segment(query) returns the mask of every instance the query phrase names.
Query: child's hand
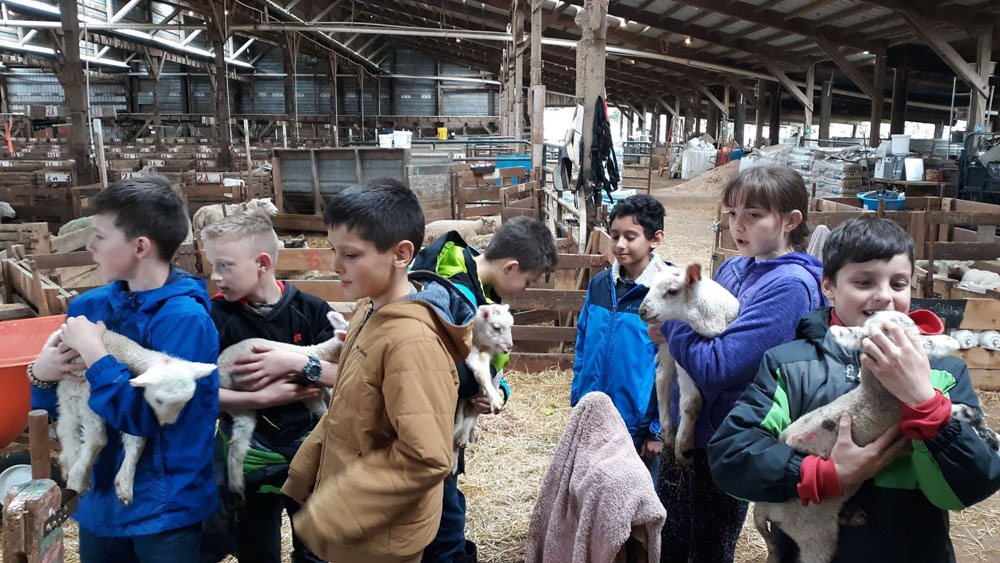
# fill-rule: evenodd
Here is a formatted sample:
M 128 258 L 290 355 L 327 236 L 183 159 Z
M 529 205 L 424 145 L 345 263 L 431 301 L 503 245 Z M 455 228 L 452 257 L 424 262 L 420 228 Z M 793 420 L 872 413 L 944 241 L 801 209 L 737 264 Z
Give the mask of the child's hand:
M 663 448 L 663 442 L 661 441 L 650 439 L 644 441 L 641 447 L 640 453 L 640 457 L 644 459 L 653 459 L 661 455 Z
M 81 370 L 80 363 L 71 363 L 80 356 L 75 350 L 67 346 L 62 340 L 61 334 L 51 344 L 44 347 L 41 353 L 32 365 L 32 373 L 37 380 L 44 381 L 56 381 L 67 380 L 79 382 L 85 382 L 85 378 L 75 374 Z
M 477 414 L 492 414 L 492 410 L 490 401 L 488 397 L 482 396 L 477 396 L 469 400 L 474 409 Z
M 907 405 L 918 405 L 934 397 L 935 393 L 930 381 L 930 369 L 928 357 L 922 345 L 916 341 L 917 336 L 910 334 L 894 323 L 886 323 L 881 327 L 892 335 L 892 341 L 881 331 L 862 342 L 864 353 L 861 358 L 862 367 L 871 371 L 889 392 Z
M 849 413 L 842 413 L 837 441 L 832 450 L 831 454 L 842 489 L 858 485 L 873 477 L 900 454 L 909 448 L 910 440 L 900 431 L 898 424 L 894 425 L 868 446 L 861 447 L 854 442 L 851 433 L 852 422 Z
M 268 407 L 279 406 L 300 401 L 314 397 L 321 393 L 322 388 L 314 385 L 301 385 L 297 383 L 289 381 L 279 381 L 260 390 L 254 393 L 261 407 Z
M 274 348 L 262 345 L 256 345 L 253 349 L 254 353 L 238 358 L 231 367 L 231 373 L 244 376 L 241 379 L 246 389 L 253 391 L 259 390 L 282 378 L 292 379 L 301 374 L 302 370 L 308 362 L 308 356 L 287 350 Z
M 61 327 L 62 333 L 62 342 L 67 346 L 75 350 L 86 365 L 88 367 L 104 356 L 108 354 L 103 342 L 103 336 L 105 329 L 103 322 L 93 323 L 83 316 L 68 317 Z
M 654 344 L 659 345 L 667 344 L 667 340 L 663 335 L 660 330 L 661 324 L 656 323 L 650 324 L 648 326 L 647 332 L 650 339 Z

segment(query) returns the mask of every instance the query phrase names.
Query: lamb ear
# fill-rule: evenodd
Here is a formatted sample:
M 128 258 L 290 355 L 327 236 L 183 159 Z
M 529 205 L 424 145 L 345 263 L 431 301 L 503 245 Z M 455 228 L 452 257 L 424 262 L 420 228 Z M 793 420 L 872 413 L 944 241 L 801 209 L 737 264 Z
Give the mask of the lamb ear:
M 192 379 L 199 379 L 211 375 L 216 369 L 216 365 L 204 363 L 190 362 Z
M 849 350 L 857 350 L 861 349 L 863 340 L 868 334 L 860 327 L 831 326 L 830 331 L 835 341 L 840 345 Z
M 686 282 L 688 286 L 692 286 L 701 280 L 701 267 L 700 263 L 694 263 L 689 265 L 688 266 L 686 272 Z
M 479 316 L 484 320 L 489 318 L 491 313 L 490 308 L 488 307 L 481 307 L 479 311 Z
M 944 335 L 919 336 L 927 355 L 931 358 L 936 358 L 945 357 L 953 354 L 959 350 L 959 342 L 950 336 Z
M 160 382 L 161 378 L 157 375 L 152 374 L 151 372 L 147 371 L 129 380 L 130 384 L 135 387 L 142 388 L 150 387 Z

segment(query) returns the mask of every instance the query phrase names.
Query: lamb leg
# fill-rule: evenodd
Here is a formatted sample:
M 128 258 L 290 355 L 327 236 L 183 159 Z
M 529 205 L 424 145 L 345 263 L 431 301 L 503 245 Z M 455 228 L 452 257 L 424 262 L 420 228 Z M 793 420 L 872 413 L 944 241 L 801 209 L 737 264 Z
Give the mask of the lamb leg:
M 129 506 L 133 500 L 134 479 L 136 470 L 137 463 L 140 458 L 146 442 L 145 438 L 122 433 L 121 438 L 124 452 L 124 456 L 122 464 L 115 478 L 115 487 L 116 493 L 119 499 L 124 505 Z
M 678 365 L 677 372 L 680 391 L 680 422 L 674 447 L 676 460 L 681 467 L 688 467 L 692 464 L 694 449 L 694 434 L 696 422 L 703 403 L 703 398 L 699 390 L 685 370 Z
M 256 417 L 254 412 L 247 412 L 233 415 L 233 421 L 232 434 L 229 446 L 229 452 L 227 462 L 227 468 L 229 480 L 229 490 L 234 494 L 239 505 L 243 504 L 245 497 L 245 485 L 243 471 L 243 465 L 256 424 Z
M 657 365 L 655 375 L 655 385 L 661 425 L 661 433 L 665 449 L 673 449 L 675 441 L 673 422 L 669 412 L 670 402 L 670 391 L 675 375 L 676 364 L 669 351 L 669 346 L 661 345 L 657 352 Z

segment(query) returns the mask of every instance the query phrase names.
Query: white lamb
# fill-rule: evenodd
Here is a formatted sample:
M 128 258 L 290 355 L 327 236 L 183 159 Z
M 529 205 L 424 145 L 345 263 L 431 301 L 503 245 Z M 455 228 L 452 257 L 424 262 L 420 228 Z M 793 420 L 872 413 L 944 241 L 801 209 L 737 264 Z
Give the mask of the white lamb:
M 0 223 L 4 219 L 12 219 L 16 217 L 16 212 L 10 204 L 6 202 L 0 201 Z
M 857 445 L 864 446 L 874 441 L 900 419 L 898 401 L 868 370 L 861 370 L 859 386 L 828 404 L 806 414 L 787 427 L 778 438 L 797 451 L 828 458 L 837 440 L 841 413 L 849 413 L 852 420 L 852 438 Z M 857 491 L 859 486 L 844 488 L 843 496 L 824 498 L 822 503 L 805 507 L 798 498 L 782 503 L 754 503 L 754 524 L 767 543 L 769 551 L 768 563 L 779 561 L 778 552 L 767 523 L 777 527 L 797 543 L 802 563 L 825 563 L 831 561 L 836 552 L 839 529 L 839 515 L 842 507 Z M 860 350 L 863 339 L 880 331 L 885 322 L 895 323 L 912 334 L 918 333 L 915 323 L 904 313 L 889 310 L 879 312 L 868 319 L 862 327 L 830 327 L 830 333 L 837 343 L 849 350 Z M 998 447 L 997 435 L 985 427 L 982 414 L 967 405 L 953 404 L 951 417 L 971 425 L 980 437 L 994 449 Z M 955 339 L 945 335 L 919 337 L 928 356 L 934 358 L 950 355 L 959 348 Z
M 157 351 L 145 349 L 130 339 L 106 330 L 103 335 L 103 343 L 110 354 L 126 365 L 135 377 L 130 379 L 129 384 L 144 389 L 144 398 L 153 410 L 160 424 L 166 426 L 175 422 L 181 410 L 194 395 L 196 388 L 196 379 L 210 375 L 215 370 L 215 365 L 182 360 Z M 89 382 L 62 380 L 57 387 L 59 417 L 56 422 L 56 431 L 61 447 L 59 460 L 67 479 L 67 487 L 82 494 L 89 488 L 91 471 L 98 454 L 107 442 L 104 420 L 91 410 L 88 405 L 90 394 Z M 135 468 L 145 444 L 146 438 L 121 433 L 124 459 L 115 479 L 116 495 L 126 506 L 132 503 Z M 57 345 L 61 336 L 61 329 L 49 336 L 46 346 Z
M 243 375 L 231 373 L 232 367 L 239 358 L 253 353 L 254 347 L 259 345 L 270 348 L 289 350 L 308 356 L 313 356 L 323 361 L 338 362 L 348 322 L 340 313 L 332 311 L 326 315 L 335 330 L 335 336 L 326 342 L 309 346 L 300 346 L 258 338 L 246 339 L 228 347 L 220 353 L 218 360 L 221 388 L 243 391 L 248 390 L 242 381 Z M 244 498 L 245 483 L 243 473 L 243 465 L 256 424 L 256 412 L 251 410 L 231 412 L 233 423 L 227 463 L 230 490 L 241 503 Z M 319 417 L 327 412 L 325 395 L 321 395 L 303 402 L 308 409 Z
M 194 231 L 199 231 L 229 215 L 253 212 L 259 212 L 268 215 L 277 215 L 279 211 L 276 206 L 272 203 L 270 198 L 255 198 L 243 203 L 229 204 L 215 204 L 206 206 L 198 209 L 195 213 L 192 220 L 192 227 Z M 223 211 L 223 206 L 225 206 L 225 214 Z
M 489 398 L 491 409 L 494 414 L 498 413 L 504 405 L 498 386 L 500 374 L 492 377 L 490 371 L 491 360 L 494 355 L 510 353 L 513 345 L 511 332 L 514 321 L 508 305 L 491 304 L 479 306 L 472 328 L 472 340 L 470 352 L 465 362 L 475 376 L 480 388 L 480 395 Z M 470 399 L 460 399 L 456 410 L 454 436 L 453 474 L 457 472 L 459 456 L 458 450 L 472 441 L 478 415 L 472 406 Z
M 425 232 L 424 245 L 429 244 L 441 236 L 451 231 L 458 231 L 464 240 L 468 240 L 474 236 L 495 233 L 501 225 L 501 218 L 498 216 L 484 216 L 473 220 L 442 220 L 434 221 L 426 225 Z
M 995 290 L 1000 289 L 1000 273 L 978 269 L 967 269 L 963 275 L 957 287 L 970 291 L 980 293 L 984 293 L 988 290 Z
M 661 323 L 667 320 L 680 320 L 686 322 L 698 333 L 707 338 L 713 338 L 723 332 L 739 313 L 739 301 L 716 281 L 701 276 L 701 264 L 694 263 L 685 269 L 663 264 L 654 278 L 648 292 L 639 309 L 640 318 L 648 324 Z M 657 352 L 657 365 L 655 382 L 664 447 L 673 447 L 677 463 L 687 467 L 691 462 L 693 452 L 695 423 L 700 412 L 703 400 L 700 392 L 685 370 L 676 364 L 667 345 L 659 345 Z M 678 379 L 679 391 L 680 424 L 674 437 L 673 418 L 669 414 L 670 390 L 676 373 Z

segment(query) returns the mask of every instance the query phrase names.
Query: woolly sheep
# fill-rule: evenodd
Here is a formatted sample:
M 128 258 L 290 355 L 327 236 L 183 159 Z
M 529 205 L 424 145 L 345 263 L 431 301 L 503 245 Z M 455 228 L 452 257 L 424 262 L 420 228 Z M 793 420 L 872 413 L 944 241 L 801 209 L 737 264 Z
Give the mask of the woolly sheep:
M 181 410 L 194 395 L 196 388 L 195 380 L 210 375 L 215 369 L 215 365 L 187 361 L 144 348 L 130 339 L 110 331 L 104 331 L 103 342 L 108 352 L 119 361 L 125 364 L 135 377 L 129 380 L 131 385 L 144 389 L 144 398 L 153 410 L 160 424 L 165 426 L 175 422 Z M 91 470 L 98 454 L 105 445 L 107 440 L 104 420 L 91 410 L 88 405 L 90 394 L 89 382 L 63 380 L 56 386 L 60 415 L 56 422 L 56 431 L 61 447 L 59 461 L 67 478 L 67 487 L 82 494 L 89 488 Z M 115 479 L 116 495 L 126 505 L 131 504 L 133 497 L 133 485 L 136 466 L 145 444 L 145 438 L 122 433 L 124 459 Z M 59 345 L 61 329 L 49 336 L 46 346 Z
M 488 396 L 493 414 L 500 411 L 503 405 L 503 400 L 498 389 L 499 373 L 491 378 L 490 369 L 491 358 L 497 354 L 508 354 L 513 346 L 511 331 L 514 321 L 508 305 L 491 304 L 479 307 L 472 328 L 472 342 L 469 354 L 465 361 L 475 376 L 480 388 L 480 396 Z M 454 436 L 453 474 L 457 472 L 459 455 L 458 450 L 472 441 L 474 430 L 478 417 L 469 399 L 460 399 L 456 410 Z
M 898 401 L 868 370 L 861 370 L 859 386 L 828 404 L 804 415 L 785 429 L 778 438 L 797 451 L 828 458 L 838 437 L 840 414 L 847 412 L 852 418 L 852 438 L 857 445 L 864 446 L 874 441 L 900 419 Z M 857 492 L 858 486 L 843 489 L 843 496 L 826 498 L 821 503 L 805 507 L 798 498 L 782 503 L 754 503 L 754 524 L 764 538 L 769 550 L 768 562 L 778 562 L 778 554 L 768 523 L 779 528 L 797 543 L 803 563 L 825 563 L 831 561 L 836 551 L 839 529 L 839 515 L 844 504 Z M 881 330 L 884 323 L 891 322 L 914 334 L 917 330 L 915 324 L 905 313 L 888 310 L 879 312 L 868 319 L 862 327 L 831 327 L 830 332 L 835 341 L 848 350 L 860 350 L 863 339 Z M 997 437 L 983 425 L 982 416 L 974 409 L 964 405 L 954 404 L 951 417 L 968 423 L 996 450 Z M 958 343 L 948 335 L 920 336 L 929 357 L 934 358 L 950 355 L 958 349 Z
M 639 309 L 640 318 L 647 323 L 661 323 L 667 320 L 680 320 L 686 322 L 698 333 L 707 338 L 713 338 L 725 330 L 739 313 L 739 301 L 716 281 L 701 276 L 701 265 L 695 262 L 684 269 L 656 262 L 659 270 L 652 282 L 649 290 Z M 660 416 L 661 428 L 665 447 L 673 447 L 678 465 L 690 466 L 694 445 L 694 426 L 703 403 L 701 393 L 685 370 L 675 363 L 667 345 L 659 345 L 657 351 L 657 363 L 655 384 Z M 674 439 L 673 419 L 669 416 L 670 390 L 675 374 L 678 378 L 680 397 L 680 423 Z
M 195 212 L 192 221 L 192 227 L 194 231 L 199 231 L 229 215 L 238 214 L 249 212 L 260 212 L 269 215 L 276 215 L 279 211 L 269 198 L 255 198 L 243 203 L 231 204 L 215 204 L 206 206 L 199 209 Z M 223 211 L 223 206 L 225 206 L 225 214 Z
M 255 346 L 261 346 L 292 351 L 330 362 L 338 362 L 348 322 L 340 313 L 332 311 L 326 315 L 335 330 L 335 336 L 326 342 L 309 346 L 300 346 L 258 338 L 246 339 L 228 347 L 220 353 L 218 360 L 221 388 L 243 391 L 247 389 L 241 381 L 242 375 L 232 373 L 233 364 L 241 357 L 252 354 Z M 227 470 L 229 477 L 229 489 L 235 495 L 239 502 L 243 502 L 245 486 L 243 472 L 243 465 L 256 424 L 256 413 L 252 410 L 230 412 L 233 419 L 232 433 L 227 461 Z M 324 395 L 304 400 L 304 405 L 313 413 L 320 416 L 326 413 L 327 407 Z
M 12 219 L 16 217 L 16 212 L 10 204 L 6 202 L 0 201 L 0 219 Z
M 957 287 L 979 293 L 985 293 L 986 290 L 991 290 L 1000 289 L 1000 274 L 991 271 L 976 269 L 967 269 L 962 276 L 961 281 Z
M 441 220 L 432 222 L 426 225 L 425 230 L 424 245 L 429 244 L 441 236 L 451 231 L 458 231 L 462 238 L 466 240 L 476 235 L 482 235 L 496 232 L 500 226 L 501 220 L 499 216 L 485 216 L 472 220 Z

